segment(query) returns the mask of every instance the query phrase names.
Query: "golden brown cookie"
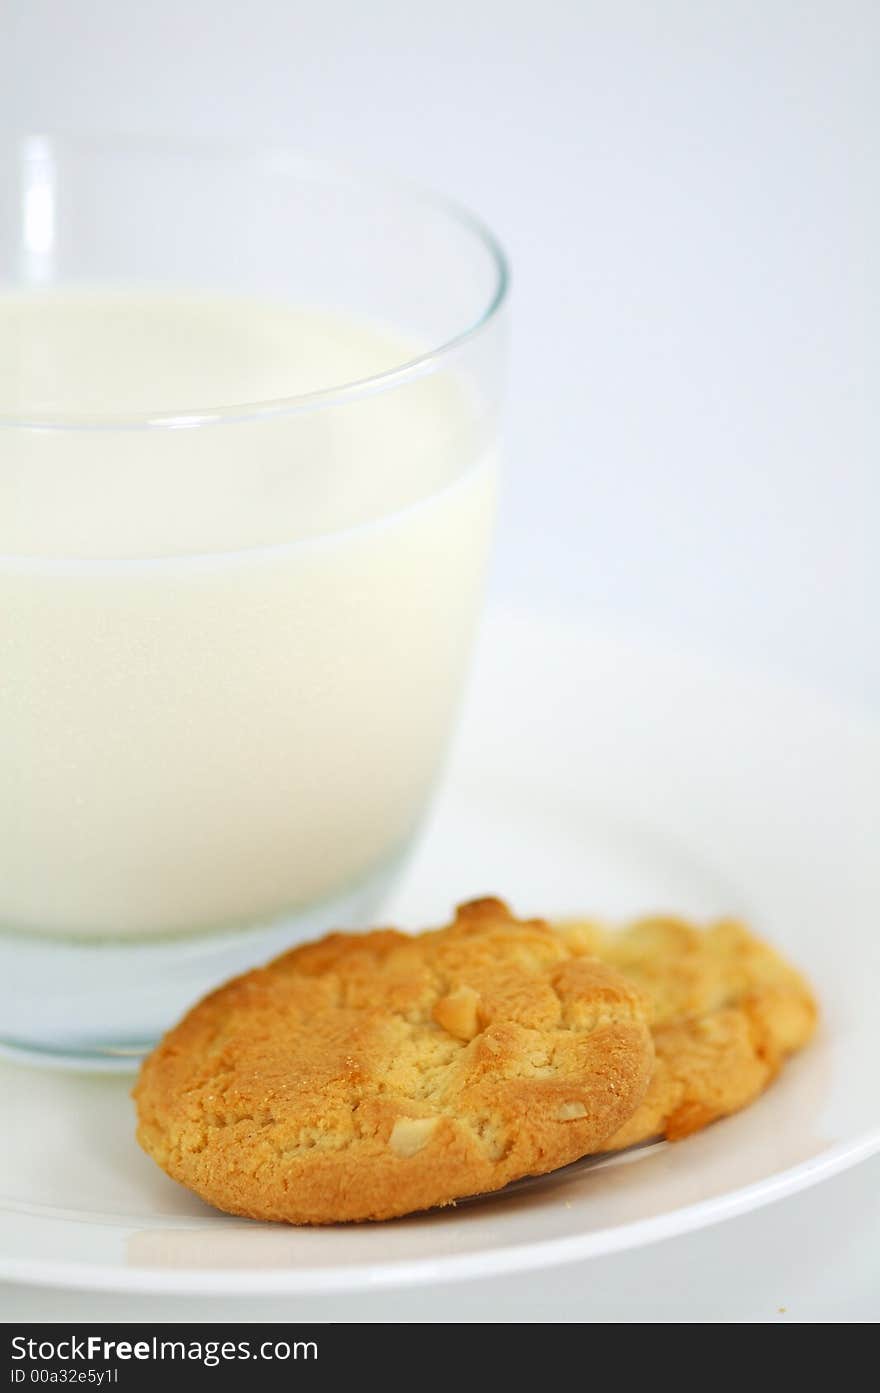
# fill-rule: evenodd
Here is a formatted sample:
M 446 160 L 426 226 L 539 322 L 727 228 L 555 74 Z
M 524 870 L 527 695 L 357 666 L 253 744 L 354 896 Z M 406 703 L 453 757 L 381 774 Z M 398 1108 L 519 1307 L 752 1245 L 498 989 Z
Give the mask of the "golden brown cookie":
M 643 920 L 620 932 L 608 932 L 591 923 L 579 922 L 558 925 L 570 948 L 599 956 L 651 997 L 654 1007 L 653 1028 L 656 1056 L 653 1078 L 642 1104 L 601 1149 L 616 1150 L 659 1136 L 676 1141 L 751 1103 L 775 1077 L 786 1056 L 803 1046 L 813 1033 L 818 1015 L 815 1001 L 802 975 L 737 922 L 721 921 L 704 930 L 673 918 Z
M 543 921 L 518 922 L 497 899 L 464 905 L 448 928 L 411 937 L 390 929 L 361 935 L 335 934 L 292 951 L 220 988 L 192 1009 L 144 1063 L 136 1089 L 140 1144 L 169 1174 L 221 1209 L 261 1219 L 311 1223 L 387 1218 L 451 1202 L 458 1197 L 495 1190 L 522 1176 L 547 1172 L 599 1149 L 633 1112 L 648 1086 L 653 1059 L 647 1004 L 636 989 L 600 961 L 575 952 Z

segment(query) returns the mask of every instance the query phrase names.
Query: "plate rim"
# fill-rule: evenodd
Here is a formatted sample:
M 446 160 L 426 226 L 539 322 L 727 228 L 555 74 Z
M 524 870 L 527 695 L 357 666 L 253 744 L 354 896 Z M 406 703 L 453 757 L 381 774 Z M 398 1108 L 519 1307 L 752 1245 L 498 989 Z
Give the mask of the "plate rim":
M 373 1290 L 516 1274 L 627 1251 L 715 1225 L 805 1190 L 880 1153 L 880 1129 L 878 1125 L 851 1141 L 833 1146 L 818 1156 L 726 1194 L 615 1227 L 463 1254 L 453 1254 L 348 1267 L 224 1268 L 220 1269 L 140 1267 L 0 1257 L 0 1280 L 31 1286 L 160 1295 L 321 1295 Z M 78 1220 L 58 1219 L 61 1224 L 83 1222 Z

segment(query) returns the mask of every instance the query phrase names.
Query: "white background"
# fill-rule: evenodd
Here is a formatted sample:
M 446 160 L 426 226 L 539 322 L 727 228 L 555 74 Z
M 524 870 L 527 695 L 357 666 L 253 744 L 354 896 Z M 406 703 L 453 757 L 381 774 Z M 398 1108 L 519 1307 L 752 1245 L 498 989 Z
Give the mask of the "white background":
M 495 596 L 660 633 L 679 645 L 778 670 L 857 706 L 880 707 L 877 441 L 880 200 L 878 189 L 880 6 L 868 0 L 493 0 L 235 0 L 0 0 L 0 124 L 14 128 L 174 133 L 285 143 L 372 163 L 438 187 L 470 204 L 499 231 L 515 267 L 514 355 L 508 416 L 508 481 L 493 582 Z M 605 1296 L 595 1295 L 596 1269 L 572 1269 L 534 1300 L 539 1318 L 776 1319 L 868 1319 L 877 1264 L 877 1165 L 778 1209 L 654 1251 L 612 1260 Z M 527 1316 L 528 1297 L 508 1281 L 472 1289 L 465 1301 L 482 1317 Z M 848 1251 L 827 1248 L 842 1196 L 862 1196 Z M 426 1313 L 425 1303 L 374 1297 L 362 1305 L 367 1319 Z M 435 1316 L 461 1315 L 465 1297 L 436 1292 Z M 111 1311 L 107 1298 L 80 1298 L 81 1315 Z M 51 1312 L 19 1292 L 13 1311 Z M 759 1248 L 763 1280 L 745 1296 Z M 796 1246 L 807 1222 L 814 1236 L 810 1252 Z M 657 1301 L 645 1296 L 639 1273 L 654 1283 Z

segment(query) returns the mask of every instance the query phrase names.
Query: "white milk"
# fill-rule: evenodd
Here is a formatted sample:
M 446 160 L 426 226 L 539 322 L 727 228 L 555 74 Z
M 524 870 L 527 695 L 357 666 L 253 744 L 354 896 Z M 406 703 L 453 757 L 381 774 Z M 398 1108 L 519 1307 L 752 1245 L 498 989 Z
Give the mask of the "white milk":
M 99 935 L 174 934 L 264 921 L 344 890 L 394 856 L 411 835 L 439 768 L 468 652 L 492 515 L 495 474 L 489 429 L 462 383 L 449 372 L 427 375 L 406 387 L 295 415 L 186 428 L 0 430 L 0 927 L 18 931 Z M 229 298 L 46 293 L 0 297 L 0 417 L 163 416 L 282 397 L 371 376 L 413 356 L 412 346 L 356 321 Z

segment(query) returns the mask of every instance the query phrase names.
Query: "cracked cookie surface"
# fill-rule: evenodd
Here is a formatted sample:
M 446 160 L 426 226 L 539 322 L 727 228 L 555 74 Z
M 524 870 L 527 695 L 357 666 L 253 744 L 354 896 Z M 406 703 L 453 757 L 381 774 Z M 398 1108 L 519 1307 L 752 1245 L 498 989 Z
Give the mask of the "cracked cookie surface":
M 652 1079 L 641 1105 L 601 1149 L 615 1150 L 660 1137 L 676 1141 L 752 1103 L 777 1075 L 786 1057 L 806 1044 L 816 1027 L 817 1003 L 803 977 L 778 954 L 736 921 L 721 921 L 703 930 L 676 918 L 646 919 L 620 931 L 607 931 L 589 922 L 560 923 L 557 927 L 573 950 L 596 955 L 626 976 L 652 1000 L 656 1058 Z
M 136 1087 L 139 1142 L 167 1173 L 222 1210 L 265 1220 L 318 1223 L 395 1217 L 497 1189 L 524 1175 L 545 1173 L 598 1150 L 630 1117 L 646 1090 L 654 1062 L 647 1004 L 640 992 L 612 968 L 570 946 L 543 921 L 517 921 L 497 899 L 462 905 L 450 927 L 414 936 L 386 929 L 364 934 L 338 934 L 304 945 L 220 988 L 194 1007 L 145 1061 Z

